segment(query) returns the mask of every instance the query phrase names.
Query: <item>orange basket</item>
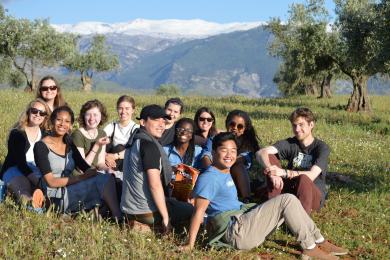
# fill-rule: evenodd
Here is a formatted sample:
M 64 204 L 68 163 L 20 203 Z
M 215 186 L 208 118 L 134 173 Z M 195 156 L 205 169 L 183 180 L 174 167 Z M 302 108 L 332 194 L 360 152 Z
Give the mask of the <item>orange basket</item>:
M 183 164 L 179 164 L 177 167 L 175 174 L 175 180 L 173 184 L 173 188 L 172 195 L 174 197 L 178 200 L 187 202 L 190 196 L 199 174 L 198 170 L 190 166 Z

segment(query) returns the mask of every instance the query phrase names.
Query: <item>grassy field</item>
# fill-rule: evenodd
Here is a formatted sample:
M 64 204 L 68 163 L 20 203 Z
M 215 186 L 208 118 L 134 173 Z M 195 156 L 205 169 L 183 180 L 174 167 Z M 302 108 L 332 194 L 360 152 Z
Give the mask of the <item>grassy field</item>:
M 250 99 L 239 97 L 215 98 L 193 97 L 184 97 L 185 109 L 184 116 L 192 117 L 199 106 L 209 106 L 216 113 L 218 128 L 224 129 L 224 118 L 230 110 L 239 108 L 248 112 L 253 120 L 262 145 L 267 145 L 291 135 L 291 130 L 287 118 L 293 109 L 299 106 L 308 106 L 314 111 L 318 119 L 314 134 L 327 142 L 332 150 L 330 158 L 330 171 L 350 178 L 349 182 L 334 179 L 330 181 L 330 192 L 326 207 L 319 213 L 314 215 L 314 219 L 326 237 L 336 243 L 349 249 L 352 253 L 346 259 L 390 259 L 390 97 L 373 96 L 371 100 L 374 111 L 372 114 L 351 114 L 344 111 L 343 107 L 347 102 L 348 96 L 338 96 L 328 100 L 322 100 L 306 97 L 299 97 L 288 99 Z M 59 217 L 52 214 L 38 215 L 22 210 L 18 210 L 11 200 L 0 205 L 0 259 L 21 258 L 90 258 L 105 258 L 120 259 L 124 258 L 157 259 L 175 258 L 212 259 L 254 259 L 259 257 L 281 259 L 288 259 L 298 257 L 293 237 L 283 227 L 270 237 L 268 241 L 258 248 L 248 251 L 232 251 L 205 249 L 199 245 L 198 249 L 189 254 L 179 253 L 176 246 L 183 242 L 183 236 L 174 235 L 162 238 L 138 233 L 109 223 L 95 221 L 92 214 L 81 214 L 74 218 L 63 216 Z M 0 94 L 1 99 L 0 108 L 1 121 L 0 128 L 0 162 L 3 162 L 7 152 L 6 139 L 10 128 L 33 95 L 19 91 L 3 90 Z M 118 94 L 96 93 L 65 92 L 65 99 L 78 115 L 81 104 L 90 99 L 97 98 L 106 104 L 111 119 L 115 119 L 115 104 Z M 136 116 L 144 105 L 154 103 L 163 105 L 166 97 L 148 96 L 135 96 L 137 104 Z

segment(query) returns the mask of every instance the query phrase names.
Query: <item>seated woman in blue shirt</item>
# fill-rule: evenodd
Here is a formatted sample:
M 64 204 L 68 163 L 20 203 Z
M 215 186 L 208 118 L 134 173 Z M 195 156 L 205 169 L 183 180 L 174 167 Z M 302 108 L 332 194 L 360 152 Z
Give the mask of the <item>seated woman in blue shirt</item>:
M 167 154 L 172 167 L 175 169 L 176 166 L 180 164 L 185 164 L 193 167 L 200 170 L 202 167 L 201 162 L 201 158 L 202 148 L 199 146 L 194 144 L 194 121 L 189 118 L 182 118 L 176 123 L 175 128 L 175 137 L 173 143 L 163 147 Z

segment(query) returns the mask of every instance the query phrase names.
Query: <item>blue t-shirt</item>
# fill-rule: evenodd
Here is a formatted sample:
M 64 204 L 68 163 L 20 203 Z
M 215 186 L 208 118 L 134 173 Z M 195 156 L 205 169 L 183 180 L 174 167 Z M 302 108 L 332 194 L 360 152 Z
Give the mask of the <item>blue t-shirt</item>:
M 211 217 L 223 212 L 233 210 L 239 210 L 242 204 L 238 199 L 237 192 L 235 185 L 230 173 L 223 173 L 214 167 L 210 165 L 206 170 L 206 171 L 199 175 L 192 193 L 193 198 L 200 197 L 204 198 L 210 201 L 210 203 L 206 211 L 207 214 Z
M 184 163 L 183 159 L 178 152 L 175 147 L 171 144 L 163 147 L 165 151 L 168 156 L 169 161 L 171 165 L 171 166 L 175 166 L 181 163 Z M 195 144 L 195 148 L 191 166 L 197 169 L 201 169 L 201 163 L 202 153 L 202 149 L 200 146 L 196 145 Z

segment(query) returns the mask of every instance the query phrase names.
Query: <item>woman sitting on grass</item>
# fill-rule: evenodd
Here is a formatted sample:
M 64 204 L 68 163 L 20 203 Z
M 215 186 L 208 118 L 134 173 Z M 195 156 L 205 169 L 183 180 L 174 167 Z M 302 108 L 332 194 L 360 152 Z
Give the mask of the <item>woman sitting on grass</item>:
M 125 146 L 127 143 L 131 134 L 140 126 L 131 119 L 135 109 L 135 102 L 133 98 L 126 95 L 122 95 L 117 101 L 116 105 L 119 120 L 113 122 L 107 125 L 104 129 L 105 133 L 110 137 L 110 144 L 107 145 L 106 150 L 105 162 L 107 166 L 116 171 L 123 172 L 123 161 L 125 150 Z
M 165 152 L 168 156 L 171 166 L 175 167 L 180 164 L 184 164 L 198 169 L 199 171 L 201 168 L 201 156 L 202 148 L 199 146 L 194 144 L 194 121 L 189 118 L 181 118 L 175 125 L 175 135 L 173 143 L 164 147 Z
M 106 122 L 107 118 L 106 108 L 104 106 L 100 101 L 95 99 L 96 100 L 91 100 L 82 105 L 78 120 L 80 128 L 73 132 L 72 137 L 73 142 L 86 162 L 100 171 L 111 171 L 111 169 L 105 164 L 106 146 L 110 141 L 105 132 L 99 128 L 102 125 Z
M 255 152 L 260 149 L 256 132 L 252 124 L 252 122 L 248 114 L 241 110 L 232 110 L 227 116 L 225 123 L 227 131 L 233 133 L 236 138 L 238 149 L 238 156 L 236 161 L 230 171 L 240 196 L 244 202 L 249 202 L 251 196 L 249 172 L 250 167 L 251 167 Z M 207 150 L 204 154 L 212 157 L 210 152 L 212 144 L 212 139 L 209 139 L 207 146 Z M 207 165 L 207 159 L 206 157 L 203 162 Z M 211 160 L 208 163 L 210 165 Z
M 219 132 L 216 128 L 216 120 L 214 114 L 209 108 L 205 107 L 201 107 L 196 111 L 194 119 L 195 125 L 195 144 L 203 147 L 207 142 L 208 139 L 213 137 Z
M 239 249 L 250 249 L 258 246 L 263 243 L 267 236 L 276 229 L 279 223 L 284 220 L 303 248 L 303 258 L 308 260 L 311 256 L 316 259 L 339 259 L 333 255 L 342 255 L 347 254 L 348 250 L 338 247 L 325 240 L 315 224 L 303 208 L 300 202 L 294 195 L 284 194 L 276 197 L 263 204 L 243 204 L 238 200 L 236 188 L 230 174 L 230 169 L 236 161 L 238 150 L 235 136 L 231 133 L 220 133 L 215 137 L 212 145 L 213 163 L 206 171 L 199 176 L 192 195 L 195 200 L 195 211 L 190 224 L 188 244 L 184 246 L 181 250 L 190 250 L 194 248 L 197 234 L 206 212 L 208 216 L 207 224 L 210 244 L 221 243 Z
M 50 113 L 50 110 L 44 100 L 38 98 L 28 104 L 27 108 L 21 115 L 18 122 L 10 132 L 8 140 L 8 153 L 1 171 L 0 176 L 10 190 L 23 205 L 32 202 L 33 208 L 41 208 L 43 201 L 43 195 L 42 191 L 36 188 L 41 177 L 41 174 L 35 164 L 33 149 L 35 143 L 39 141 L 48 129 L 48 117 Z
M 52 76 L 45 76 L 40 80 L 39 85 L 37 89 L 36 97 L 42 99 L 46 102 L 50 109 L 50 111 L 52 111 L 56 108 L 60 106 L 66 105 L 66 102 L 65 102 L 61 92 L 61 88 L 56 79 Z
M 46 194 L 52 204 L 53 203 L 58 211 L 66 213 L 77 212 L 83 209 L 88 210 L 100 205 L 100 206 L 105 202 L 111 211 L 113 217 L 120 218 L 121 214 L 118 201 L 116 195 L 116 189 L 113 176 L 109 174 L 98 174 L 96 170 L 91 168 L 89 164 L 83 159 L 75 145 L 71 141 L 68 135 L 74 122 L 74 115 L 72 110 L 68 106 L 63 106 L 55 109 L 51 115 L 50 120 L 52 125 L 51 134 L 43 138 L 42 141 L 37 142 L 34 148 L 34 154 L 37 166 L 43 175 L 44 183 L 47 187 Z M 72 176 L 72 172 L 76 167 L 82 171 L 83 175 Z

